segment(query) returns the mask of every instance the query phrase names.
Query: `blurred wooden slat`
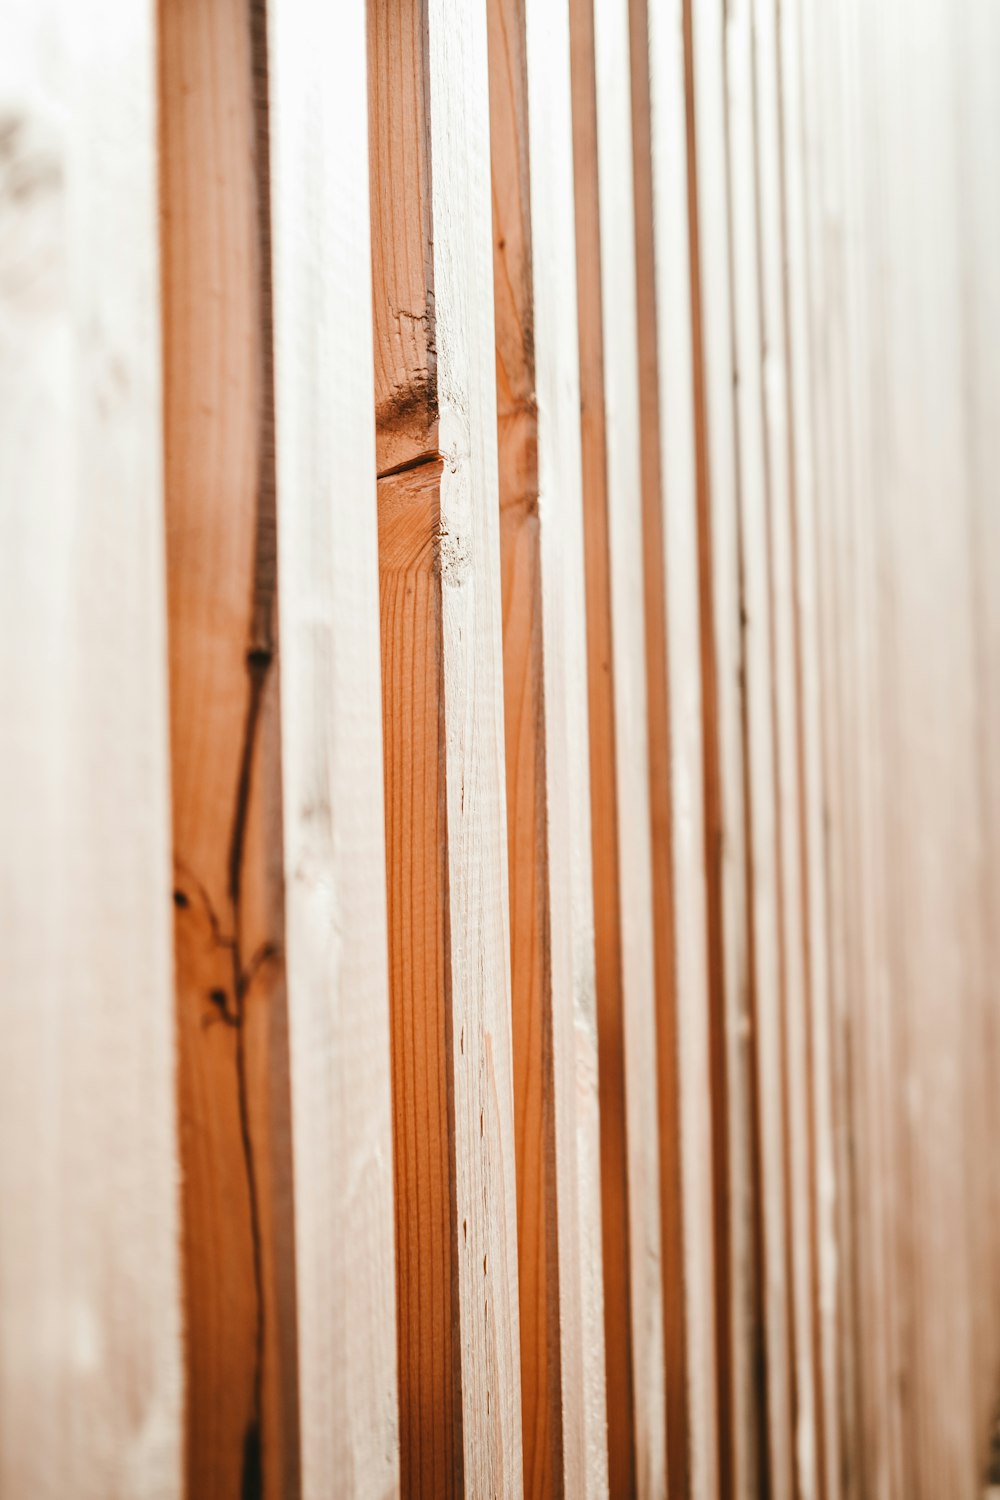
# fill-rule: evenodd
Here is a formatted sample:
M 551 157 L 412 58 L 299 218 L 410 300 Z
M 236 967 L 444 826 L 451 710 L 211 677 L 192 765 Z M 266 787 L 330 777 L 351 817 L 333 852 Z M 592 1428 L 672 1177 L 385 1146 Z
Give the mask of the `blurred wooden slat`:
M 742 1433 L 753 1397 L 748 1348 L 733 1351 L 728 1250 L 724 1228 L 716 1243 L 716 1213 L 725 1196 L 725 1112 L 720 1109 L 713 1141 L 713 1084 L 724 1100 L 724 1077 L 713 1074 L 707 912 L 700 575 L 683 4 L 647 7 L 646 0 L 631 0 L 631 21 L 642 437 L 646 629 L 658 1036 L 669 1494 L 709 1496 L 733 1492 L 734 1426 Z
M 823 717 L 820 673 L 815 522 L 815 460 L 814 407 L 810 360 L 812 343 L 809 315 L 809 280 L 802 55 L 801 0 L 780 7 L 778 36 L 781 126 L 785 296 L 790 464 L 790 528 L 797 646 L 804 945 L 810 1101 L 809 1135 L 815 1283 L 813 1294 L 816 1345 L 818 1493 L 830 1500 L 839 1494 L 839 1369 L 837 1343 L 837 1264 L 831 1075 L 822 745 Z
M 806 937 L 808 885 L 804 863 L 800 703 L 801 667 L 795 601 L 795 540 L 791 462 L 794 450 L 790 419 L 786 287 L 786 247 L 782 173 L 778 11 L 775 0 L 756 0 L 753 9 L 753 96 L 755 105 L 757 225 L 760 260 L 761 389 L 764 423 L 767 565 L 770 618 L 779 924 L 785 1052 L 790 1271 L 795 1387 L 795 1470 L 798 1493 L 812 1500 L 819 1492 L 822 1447 L 817 1396 L 818 1310 L 814 1294 L 816 1279 L 812 1162 L 811 1036 Z
M 187 1470 L 192 1494 L 259 1494 L 287 1500 L 297 1492 L 294 1272 L 285 993 L 277 660 L 273 424 L 270 336 L 265 24 L 263 9 L 245 0 L 165 0 L 160 12 L 166 486 L 177 979 L 187 1328 Z
M 371 301 L 365 22 L 363 8 L 317 8 L 308 0 L 283 0 L 269 7 L 279 602 L 287 972 L 292 1083 L 302 1487 L 305 1500 L 332 1496 L 383 1497 L 399 1490 L 390 1072 Z
M 558 0 L 490 0 L 489 28 L 500 507 L 512 960 L 515 1124 L 518 1167 L 518 1230 L 525 1494 L 532 1496 L 600 1496 L 608 1493 L 602 1284 L 596 1029 L 586 704 L 585 623 L 568 12 Z
M 761 1222 L 761 1272 L 769 1431 L 770 1494 L 777 1500 L 795 1495 L 796 1398 L 788 1195 L 788 1069 L 784 1009 L 786 981 L 781 952 L 781 875 L 775 800 L 777 771 L 773 724 L 772 631 L 768 560 L 767 457 L 764 443 L 759 250 L 754 151 L 754 112 L 750 0 L 736 0 L 727 10 L 726 67 L 733 283 L 734 377 L 738 477 L 748 849 L 747 884 L 750 915 L 750 979 L 760 1163 L 758 1185 Z
M 454 0 L 377 0 L 368 8 L 377 430 L 395 1137 L 402 1485 L 407 1494 L 521 1494 L 522 1457 L 504 762 L 493 292 L 490 229 L 486 5 Z
M 570 0 L 587 611 L 592 825 L 600 1088 L 605 1318 L 610 1486 L 612 1495 L 658 1496 L 666 1485 L 666 1436 L 655 1010 L 644 629 L 638 366 L 628 12 L 627 0 Z
M 155 9 L 148 3 L 97 3 L 83 11 L 51 0 L 11 1 L 0 16 L 0 832 L 3 845 L 0 1087 L 0 1492 L 11 1500 L 179 1500 L 182 1491 L 181 1324 L 169 877 L 169 807 L 156 219 Z
M 816 589 L 816 655 L 821 743 L 820 760 L 823 791 L 827 954 L 828 958 L 828 1037 L 835 1180 L 836 1296 L 835 1300 L 838 1375 L 836 1451 L 829 1460 L 836 1463 L 839 1490 L 848 1499 L 858 1494 L 859 1477 L 856 1460 L 857 1402 L 857 1352 L 855 1336 L 855 1250 L 852 1222 L 855 1198 L 851 1148 L 845 969 L 847 955 L 843 908 L 842 791 L 839 706 L 831 689 L 832 658 L 835 647 L 835 620 L 832 601 L 833 559 L 828 526 L 831 494 L 844 454 L 831 401 L 832 325 L 828 263 L 826 144 L 822 127 L 823 73 L 817 39 L 818 16 L 811 0 L 801 0 L 797 7 L 802 132 L 801 145 L 806 234 L 804 255 L 807 296 L 805 336 L 809 344 L 810 426 L 814 461 L 810 503 L 801 513 L 811 522 Z
M 788 1413 L 779 1388 L 773 1394 L 764 1369 L 759 1196 L 760 1152 L 753 1115 L 756 1092 L 752 1056 L 743 683 L 737 468 L 738 454 L 733 393 L 732 281 L 725 61 L 727 46 L 723 5 L 714 0 L 695 5 L 685 0 L 693 323 L 696 389 L 695 412 L 701 571 L 709 948 L 712 1003 L 713 1121 L 715 1135 L 717 1252 L 722 1278 L 720 1326 L 730 1349 L 732 1398 L 729 1443 L 722 1441 L 723 1479 L 740 1496 L 756 1495 L 766 1483 L 775 1422 L 782 1453 Z

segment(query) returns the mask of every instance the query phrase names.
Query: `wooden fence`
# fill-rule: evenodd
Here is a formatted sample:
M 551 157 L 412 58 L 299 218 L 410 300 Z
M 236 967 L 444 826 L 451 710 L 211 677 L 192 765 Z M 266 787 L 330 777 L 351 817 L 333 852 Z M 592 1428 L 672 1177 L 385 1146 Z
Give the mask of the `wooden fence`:
M 986 0 L 267 0 L 3 0 L 0 39 L 0 1487 L 1 1500 L 328 1500 L 390 1495 L 741 1500 L 971 1500 L 983 1482 L 1000 1365 L 1000 10 Z

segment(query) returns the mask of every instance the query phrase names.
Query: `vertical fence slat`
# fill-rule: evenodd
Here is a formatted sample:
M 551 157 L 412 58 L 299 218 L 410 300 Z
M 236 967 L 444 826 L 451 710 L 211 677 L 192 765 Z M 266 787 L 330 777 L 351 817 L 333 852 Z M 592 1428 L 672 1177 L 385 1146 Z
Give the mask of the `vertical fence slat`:
M 661 1217 L 663 1225 L 669 1493 L 708 1496 L 732 1492 L 733 1428 L 749 1418 L 741 1404 L 750 1400 L 729 1373 L 737 1366 L 729 1347 L 729 1264 L 718 1252 L 715 1218 L 725 1183 L 715 1148 L 724 1142 L 724 1114 L 713 1133 L 713 1104 L 719 1102 L 722 1080 L 712 1076 L 706 877 L 704 756 L 693 339 L 688 199 L 688 158 L 683 5 L 654 6 L 635 0 L 631 4 L 643 469 L 646 618 L 660 1103 Z
M 601 1254 L 598 1097 L 587 737 L 584 579 L 568 12 L 557 0 L 493 0 L 489 8 L 501 545 L 512 961 L 525 1494 L 601 1496 L 608 1488 Z
M 287 976 L 292 1084 L 302 1491 L 305 1500 L 332 1496 L 380 1497 L 397 1492 L 399 1481 L 391 1110 L 372 339 L 365 19 L 362 6 L 317 8 L 307 0 L 284 0 L 269 6 L 278 547 Z
M 0 982 L 3 1035 L 0 1070 L 0 1491 L 11 1497 L 168 1500 L 181 1494 L 181 1330 L 169 889 L 169 810 L 156 222 L 154 6 L 102 2 L 86 9 L 32 0 L 6 5 L 0 20 L 0 719 L 3 941 Z
M 760 1144 L 755 1124 L 756 1084 L 752 1060 L 751 987 L 744 735 L 742 610 L 738 515 L 738 450 L 733 392 L 734 338 L 726 84 L 727 37 L 724 6 L 713 0 L 700 4 L 685 0 L 689 113 L 689 158 L 694 176 L 689 193 L 692 222 L 692 266 L 702 607 L 710 970 L 713 1000 L 713 1085 L 716 1095 L 715 1129 L 725 1136 L 724 1173 L 716 1185 L 719 1253 L 729 1260 L 728 1301 L 718 1314 L 729 1320 L 734 1414 L 743 1408 L 743 1420 L 733 1427 L 732 1476 L 737 1494 L 755 1494 L 769 1473 L 772 1427 L 777 1419 L 779 1448 L 788 1451 L 788 1414 L 778 1394 L 777 1407 L 764 1371 L 760 1201 Z M 756 1396 L 747 1402 L 748 1381 Z
M 626 0 L 605 4 L 574 0 L 571 7 L 578 297 L 579 303 L 595 928 L 601 1115 L 603 1233 L 610 1481 L 612 1493 L 658 1494 L 665 1485 L 666 1437 L 648 766 L 644 641 L 642 538 L 628 12 Z
M 396 1169 L 403 1487 L 414 1494 L 520 1494 L 522 1486 L 515 1180 L 508 931 L 493 303 L 490 222 L 486 6 L 449 0 L 378 0 L 369 10 L 377 434 Z
M 790 421 L 785 279 L 786 258 L 780 125 L 777 12 L 774 0 L 758 0 L 753 13 L 753 73 L 760 280 L 761 365 L 767 493 L 766 535 L 769 588 L 779 915 L 785 1055 L 790 1264 L 790 1293 L 794 1332 L 796 1481 L 801 1495 L 818 1494 L 821 1437 L 818 1426 L 816 1367 L 818 1313 L 813 1294 L 816 1276 L 811 1153 L 811 1056 L 805 936 L 807 888 L 803 861 L 800 744 L 800 666 L 796 624 L 791 465 L 793 450 Z
M 264 11 L 247 0 L 225 0 L 205 8 L 194 0 L 166 0 L 160 11 L 166 485 L 177 978 L 187 1326 L 187 1458 L 189 1485 L 196 1493 L 294 1495 L 297 1487 L 293 1262 L 291 1232 L 277 646 Z
M 817 1447 L 819 1493 L 830 1500 L 839 1493 L 839 1367 L 837 1341 L 837 1282 L 835 1220 L 837 1186 L 834 1171 L 825 850 L 823 823 L 824 785 L 815 514 L 815 433 L 810 361 L 812 346 L 810 323 L 804 116 L 803 99 L 801 2 L 780 6 L 778 41 L 782 136 L 782 176 L 785 247 L 784 260 L 791 461 L 791 534 L 798 650 L 803 862 L 803 889 L 811 1101 L 810 1133 L 816 1276 Z
M 733 279 L 734 373 L 738 472 L 748 849 L 747 880 L 750 915 L 751 997 L 755 1062 L 761 1228 L 761 1280 L 765 1335 L 768 1412 L 771 1425 L 770 1464 L 771 1493 L 778 1498 L 794 1495 L 796 1398 L 793 1312 L 790 1299 L 791 1259 L 788 1189 L 788 1076 L 784 1005 L 786 982 L 781 953 L 781 881 L 775 800 L 776 769 L 772 711 L 771 609 L 767 551 L 767 481 L 761 360 L 758 246 L 755 173 L 751 19 L 749 0 L 738 0 L 727 13 L 726 60 Z

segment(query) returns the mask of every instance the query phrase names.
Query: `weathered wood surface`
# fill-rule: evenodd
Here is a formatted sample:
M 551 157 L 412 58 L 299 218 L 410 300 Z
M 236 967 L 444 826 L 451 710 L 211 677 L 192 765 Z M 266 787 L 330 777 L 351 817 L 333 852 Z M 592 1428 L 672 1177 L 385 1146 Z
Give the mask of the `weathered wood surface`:
M 293 1123 L 298 1362 L 303 1500 L 332 1496 L 383 1497 L 398 1492 L 399 1476 L 391 1106 L 374 416 L 365 20 L 362 7 L 317 9 L 309 0 L 285 0 L 269 8 L 278 560 L 286 945 Z
M 169 807 L 156 220 L 155 9 L 146 3 L 96 4 L 85 13 L 57 3 L 14 2 L 0 16 L 0 815 L 3 944 L 0 964 L 0 1493 L 40 1500 L 179 1500 L 182 1483 L 182 1353 L 169 896 Z
M 518 1495 L 523 1490 L 505 789 L 486 7 L 447 0 L 380 0 L 369 9 L 375 371 L 379 508 L 396 1181 L 402 1484 L 412 1494 Z
M 489 9 L 491 132 L 507 779 L 522 1393 L 526 1495 L 601 1496 L 608 1492 L 602 1283 L 596 1026 L 586 701 L 585 613 L 568 10 L 557 1 L 492 0 Z

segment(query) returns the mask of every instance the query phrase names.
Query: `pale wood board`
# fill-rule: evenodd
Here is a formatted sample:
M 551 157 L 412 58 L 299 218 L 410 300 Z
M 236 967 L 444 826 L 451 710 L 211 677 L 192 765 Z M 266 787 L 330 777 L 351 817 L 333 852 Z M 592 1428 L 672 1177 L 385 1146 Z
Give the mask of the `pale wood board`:
M 195 1493 L 261 1493 L 272 1500 L 296 1495 L 298 1485 L 294 1272 L 284 941 L 271 359 L 266 45 L 264 9 L 248 0 L 224 0 L 207 8 L 192 0 L 166 0 L 160 11 L 160 94 L 164 355 L 164 399 L 175 903 L 187 1345 L 187 1475 Z
M 604 1275 L 610 1492 L 658 1495 L 665 1486 L 666 1444 L 663 1316 L 648 757 L 644 639 L 642 527 L 628 1 L 573 0 L 570 8 L 586 566 L 592 821 L 601 1126 Z
M 0 1492 L 45 1500 L 178 1500 L 182 1487 L 182 1350 L 169 880 L 169 806 L 156 218 L 155 10 L 147 3 L 71 5 L 13 1 L 0 18 L 0 730 L 4 937 L 0 973 L 4 1038 L 0 1072 Z
M 761 1217 L 761 1279 L 766 1365 L 770 1490 L 776 1500 L 795 1494 L 794 1464 L 796 1407 L 788 1182 L 788 1081 L 784 970 L 781 952 L 781 883 L 775 799 L 776 770 L 772 697 L 771 606 L 767 549 L 767 481 L 762 380 L 759 249 L 755 173 L 751 11 L 749 0 L 736 0 L 727 13 L 726 72 L 730 183 L 730 227 L 733 274 L 734 389 L 737 431 L 739 527 L 748 844 L 747 879 L 750 916 L 751 998 L 759 1143 L 759 1210 Z
M 281 646 L 281 726 L 287 975 L 292 1085 L 302 1492 L 304 1500 L 331 1496 L 382 1497 L 399 1492 L 390 1066 L 372 340 L 365 23 L 362 7 L 319 9 L 308 0 L 284 0 L 269 7 L 279 614 Z
M 488 86 L 485 3 L 428 0 L 400 5 L 383 0 L 369 9 L 376 395 L 381 411 L 377 435 L 386 701 L 389 918 L 394 1081 L 403 1488 L 415 1493 L 521 1494 L 522 1458 L 502 680 L 494 323 L 490 216 Z M 419 1376 L 421 1306 L 440 1299 L 442 1274 L 451 1281 L 451 1308 L 437 1306 L 434 1337 L 444 1343 L 433 1389 Z M 419 1167 L 423 1151 L 449 1176 L 428 1202 L 427 1245 L 421 1243 L 421 1187 L 404 1172 Z M 435 1007 L 444 1021 L 425 1064 L 415 1045 Z M 406 1069 L 413 1068 L 411 1106 L 424 1114 L 419 1128 L 401 1114 Z M 411 650 L 422 661 L 420 697 L 400 665 Z M 404 891 L 423 879 L 413 920 L 402 905 Z M 419 973 L 404 962 L 407 945 L 422 956 Z M 421 592 L 407 605 L 407 572 Z M 424 784 L 411 779 L 418 762 Z
M 786 1113 L 791 1293 L 793 1316 L 796 1407 L 794 1464 L 798 1494 L 811 1500 L 819 1493 L 821 1448 L 817 1394 L 817 1310 L 813 1294 L 816 1280 L 811 1137 L 811 1013 L 807 980 L 806 920 L 808 892 L 803 848 L 800 690 L 801 676 L 795 605 L 795 541 L 791 463 L 794 450 L 790 419 L 785 265 L 786 259 L 781 142 L 778 15 L 774 0 L 756 0 L 753 9 L 753 90 L 756 145 L 757 227 L 760 259 L 761 395 L 763 400 L 770 622 L 771 689 L 774 743 L 780 952 L 785 1036 Z
M 723 1181 L 717 1189 L 717 1253 L 728 1261 L 728 1294 L 718 1314 L 727 1321 L 732 1363 L 732 1484 L 740 1497 L 755 1494 L 768 1464 L 769 1412 L 779 1424 L 778 1446 L 784 1452 L 782 1402 L 760 1399 L 759 1365 L 762 1353 L 760 1222 L 757 1188 L 759 1153 L 754 1124 L 755 1092 L 752 1047 L 744 747 L 737 451 L 733 382 L 733 329 L 724 7 L 712 0 L 697 5 L 685 0 L 692 297 L 696 393 L 695 405 L 701 586 L 710 979 L 712 988 L 714 1129 L 725 1141 Z
M 586 704 L 585 624 L 568 13 L 558 1 L 493 0 L 489 7 L 492 171 L 509 856 L 510 865 L 515 1123 L 518 1164 L 518 1225 L 525 1494 L 597 1496 L 608 1494 L 602 1284 L 596 1029 Z
M 791 539 L 798 668 L 798 730 L 800 765 L 803 911 L 810 1103 L 809 1136 L 815 1284 L 813 1294 L 816 1331 L 818 1491 L 825 1497 L 836 1496 L 839 1484 L 838 1417 L 836 1183 L 834 1175 L 825 868 L 823 818 L 822 711 L 818 629 L 813 408 L 810 378 L 809 267 L 807 249 L 804 113 L 801 48 L 801 3 L 781 6 L 779 18 L 779 95 L 781 108 L 782 196 L 790 462 Z
M 730 1435 L 749 1419 L 750 1351 L 740 1343 L 745 1330 L 731 1324 L 728 1237 L 715 1234 L 726 1192 L 724 1079 L 710 1053 L 713 1045 L 709 971 L 698 502 L 684 27 L 683 5 L 664 7 L 631 6 L 638 250 L 639 342 L 641 357 L 650 743 L 660 1081 L 661 1210 L 664 1242 L 669 1494 L 710 1496 L 732 1491 L 735 1444 Z

